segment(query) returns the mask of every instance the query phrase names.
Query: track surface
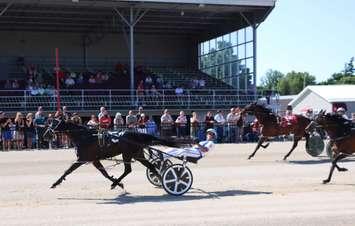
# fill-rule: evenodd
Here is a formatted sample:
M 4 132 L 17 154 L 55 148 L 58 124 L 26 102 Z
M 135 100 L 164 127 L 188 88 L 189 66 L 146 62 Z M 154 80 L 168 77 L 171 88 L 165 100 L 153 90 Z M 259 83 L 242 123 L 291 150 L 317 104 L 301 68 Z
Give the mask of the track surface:
M 300 144 L 287 162 L 281 160 L 292 145 L 288 142 L 284 143 L 272 143 L 265 151 L 261 151 L 251 160 L 245 160 L 256 144 L 217 145 L 216 149 L 196 165 L 190 165 L 194 178 L 193 188 L 182 197 L 173 197 L 166 194 L 162 189 L 154 188 L 145 177 L 145 169 L 138 163 L 133 164 L 133 172 L 124 180 L 126 192 L 119 189 L 110 190 L 110 183 L 91 165 L 84 165 L 72 174 L 56 189 L 49 189 L 50 185 L 56 180 L 75 158 L 73 150 L 18 152 L 0 152 L 0 225 L 126 225 L 273 225 L 355 225 L 355 164 L 350 160 L 339 164 L 349 168 L 349 172 L 335 172 L 332 183 L 324 186 L 321 181 L 326 178 L 330 165 L 325 155 L 318 158 L 308 157 L 304 150 L 304 142 Z M 121 166 L 110 169 L 110 174 L 117 176 L 124 170 Z M 113 163 L 105 161 L 106 166 Z

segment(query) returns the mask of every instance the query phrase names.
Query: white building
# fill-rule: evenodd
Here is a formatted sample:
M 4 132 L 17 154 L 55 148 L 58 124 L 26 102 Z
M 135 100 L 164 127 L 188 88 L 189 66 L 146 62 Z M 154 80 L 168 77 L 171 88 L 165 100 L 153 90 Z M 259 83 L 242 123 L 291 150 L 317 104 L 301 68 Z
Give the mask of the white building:
M 305 109 L 312 108 L 314 112 L 322 110 L 326 110 L 328 112 L 334 112 L 338 107 L 343 107 L 348 110 L 346 113 L 349 118 L 352 112 L 355 112 L 355 85 L 320 85 L 318 86 L 308 86 L 301 92 L 289 103 L 293 108 L 293 113 L 302 113 Z

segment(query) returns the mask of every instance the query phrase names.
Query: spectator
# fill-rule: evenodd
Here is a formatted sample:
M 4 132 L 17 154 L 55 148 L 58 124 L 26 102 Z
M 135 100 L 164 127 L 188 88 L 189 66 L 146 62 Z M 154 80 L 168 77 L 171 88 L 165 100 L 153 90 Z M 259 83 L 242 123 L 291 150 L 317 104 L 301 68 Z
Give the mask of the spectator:
M 111 118 L 108 113 L 106 109 L 103 113 L 103 115 L 99 120 L 99 127 L 100 129 L 104 129 L 105 130 L 110 128 L 111 126 L 112 121 Z
M 114 130 L 122 130 L 124 125 L 124 121 L 120 112 L 117 112 L 114 119 Z
M 352 112 L 351 116 L 352 116 L 351 120 L 352 120 L 353 127 L 355 127 L 355 112 Z
M 19 89 L 20 87 L 20 85 L 18 81 L 16 80 L 15 79 L 12 83 L 12 89 Z
M 88 79 L 89 84 L 96 84 L 96 81 L 94 75 L 90 75 L 89 81 Z
M 72 115 L 71 119 L 74 124 L 78 125 L 82 125 L 82 120 L 78 113 L 76 112 L 75 111 Z
M 175 94 L 178 96 L 180 96 L 184 94 L 184 89 L 180 86 L 178 86 L 175 90 Z
M 236 142 L 237 134 L 238 126 L 237 128 L 238 115 L 236 114 L 236 110 L 235 108 L 231 108 L 230 111 L 230 113 L 228 114 L 226 119 L 228 127 L 228 132 L 229 142 L 232 143 Z
M 199 80 L 199 88 L 204 89 L 206 84 L 205 80 L 202 78 Z
M 16 115 L 14 122 L 16 127 L 15 131 L 15 135 L 14 137 L 16 144 L 16 146 L 18 150 L 22 150 L 23 148 L 24 141 L 24 137 L 25 121 L 21 112 L 17 112 Z
M 192 113 L 192 117 L 190 119 L 190 134 L 191 138 L 198 138 L 199 125 L 199 121 L 197 115 L 197 114 L 194 110 Z
M 165 109 L 162 116 L 161 117 L 161 135 L 162 137 L 171 136 L 172 126 L 174 122 L 168 110 L 169 109 Z
M 221 110 L 218 110 L 216 115 L 214 116 L 214 120 L 216 125 L 217 137 L 217 142 L 221 144 L 224 136 L 224 125 L 226 121 Z
M 70 88 L 74 87 L 75 83 L 74 79 L 70 76 L 68 76 L 65 80 L 65 82 L 66 88 L 70 89 Z
M 95 115 L 91 115 L 91 117 L 89 121 L 88 120 L 87 125 L 90 129 L 91 128 L 97 129 L 99 125 L 99 122 L 96 116 Z
M 44 140 L 43 139 L 43 134 L 45 130 L 45 125 L 46 119 L 44 115 L 42 106 L 40 106 L 39 105 L 38 110 L 35 115 L 34 125 L 36 130 L 37 138 L 37 144 L 39 149 L 47 147 L 46 146 L 46 144 Z
M 3 144 L 3 149 L 4 151 L 7 150 L 9 151 L 11 147 L 11 142 L 13 138 L 11 132 L 12 122 L 11 118 L 6 118 L 4 113 L 2 112 L 1 124 L 1 128 Z
M 28 113 L 26 116 L 25 127 L 25 131 L 26 143 L 26 147 L 30 149 L 33 148 L 33 141 L 35 137 L 35 128 L 33 119 L 33 115 L 32 113 Z
M 140 117 L 137 122 L 138 127 L 138 131 L 142 133 L 147 133 L 146 128 L 146 123 L 148 120 L 143 112 L 140 116 Z
M 163 87 L 163 79 L 162 81 L 161 77 L 158 76 L 156 79 L 156 88 L 158 89 L 162 89 Z
M 150 89 L 150 94 L 153 96 L 157 96 L 161 95 L 160 92 L 158 92 L 155 86 L 156 85 L 152 85 Z
M 177 132 L 177 137 L 182 137 L 186 136 L 187 123 L 187 119 L 185 115 L 184 111 L 180 111 L 179 115 L 175 121 Z
M 214 127 L 214 118 L 211 111 L 208 111 L 205 117 L 205 130 L 209 129 Z
M 103 107 L 100 107 L 100 111 L 98 115 L 98 120 L 100 120 L 100 119 L 104 114 L 105 110 L 106 111 L 105 107 L 101 106 Z
M 136 117 L 138 122 L 140 118 L 143 113 L 144 115 L 143 108 L 141 105 L 138 109 L 138 114 L 137 112 Z
M 99 72 L 96 74 L 95 81 L 96 79 L 96 84 L 102 84 L 103 82 L 102 78 L 102 74 L 103 73 Z
M 149 75 L 145 78 L 144 86 L 145 84 L 145 90 L 148 91 L 152 85 L 153 83 L 152 77 Z
M 157 130 L 157 126 L 155 122 L 151 117 L 150 119 L 147 115 L 146 117 L 147 119 L 146 126 L 147 134 L 154 135 L 152 136 L 157 136 L 158 134 Z
M 138 85 L 137 87 L 137 91 L 136 89 L 137 96 L 136 105 L 143 105 L 144 103 L 144 84 L 143 80 L 141 80 Z
M 12 84 L 11 84 L 10 80 L 6 80 L 6 81 L 4 85 L 4 89 L 11 89 L 12 88 Z
M 64 120 L 68 120 L 71 119 L 72 115 L 72 113 L 68 111 L 68 110 L 67 106 L 63 106 L 62 108 L 63 110 L 63 114 Z
M 135 127 L 137 122 L 137 118 L 136 115 L 134 115 L 132 110 L 131 109 L 128 113 L 128 115 L 126 117 L 126 124 L 129 130 L 134 130 Z

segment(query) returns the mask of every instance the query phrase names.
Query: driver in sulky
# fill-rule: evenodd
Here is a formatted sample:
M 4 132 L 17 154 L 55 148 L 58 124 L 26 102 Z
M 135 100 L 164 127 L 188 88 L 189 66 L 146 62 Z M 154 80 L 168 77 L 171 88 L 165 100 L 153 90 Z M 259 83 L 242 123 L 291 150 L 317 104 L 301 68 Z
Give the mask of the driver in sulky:
M 215 129 L 209 128 L 206 132 L 206 140 L 200 142 L 196 142 L 191 148 L 170 148 L 165 151 L 168 155 L 164 155 L 166 159 L 170 157 L 170 156 L 183 157 L 189 157 L 197 159 L 204 157 L 209 152 L 213 149 L 215 145 L 214 141 L 217 137 L 217 133 Z

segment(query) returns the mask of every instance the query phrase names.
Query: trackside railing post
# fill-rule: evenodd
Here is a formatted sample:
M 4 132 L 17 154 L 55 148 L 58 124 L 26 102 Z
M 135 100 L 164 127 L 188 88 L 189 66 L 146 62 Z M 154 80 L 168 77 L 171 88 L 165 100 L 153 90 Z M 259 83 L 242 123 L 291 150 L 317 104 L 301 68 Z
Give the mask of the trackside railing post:
M 81 109 L 84 110 L 84 91 L 82 88 L 81 93 Z
M 190 94 L 191 94 L 189 89 L 187 93 L 188 95 L 188 109 L 192 108 L 191 107 L 191 98 Z
M 212 97 L 213 101 L 213 105 L 212 103 L 213 109 L 215 109 L 215 100 L 216 94 L 214 89 L 213 91 L 213 99 Z
M 109 108 L 111 112 L 112 109 L 112 91 L 110 88 L 109 93 Z
M 24 91 L 24 106 L 26 112 L 27 110 L 27 94 L 25 89 Z

